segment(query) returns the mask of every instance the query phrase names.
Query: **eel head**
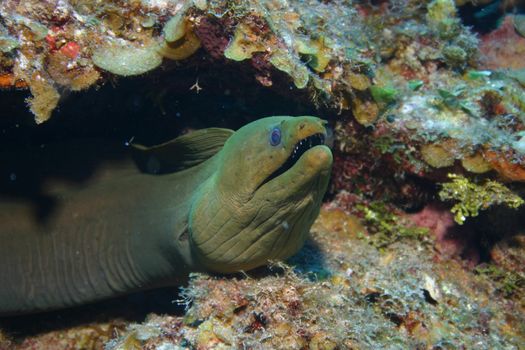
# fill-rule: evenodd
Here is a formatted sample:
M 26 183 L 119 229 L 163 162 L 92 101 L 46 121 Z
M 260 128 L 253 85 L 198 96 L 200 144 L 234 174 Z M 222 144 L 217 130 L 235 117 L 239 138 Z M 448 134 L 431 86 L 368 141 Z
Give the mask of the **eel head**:
M 241 128 L 230 137 L 218 155 L 217 171 L 199 190 L 190 214 L 190 232 L 193 256 L 207 269 L 225 273 L 249 269 L 266 264 L 269 260 L 284 259 L 294 254 L 301 248 L 318 213 L 328 184 L 332 163 L 332 153 L 324 143 L 326 135 L 325 121 L 312 116 L 290 117 L 265 117 Z

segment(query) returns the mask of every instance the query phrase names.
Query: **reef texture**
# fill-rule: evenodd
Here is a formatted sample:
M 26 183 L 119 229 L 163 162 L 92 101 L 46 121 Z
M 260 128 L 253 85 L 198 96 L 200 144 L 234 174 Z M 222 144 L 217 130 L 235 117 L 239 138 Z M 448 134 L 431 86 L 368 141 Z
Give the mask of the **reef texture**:
M 372 242 L 376 239 L 368 220 L 358 218 L 341 208 L 346 199 L 342 196 L 324 208 L 312 231 L 312 239 L 299 254 L 285 264 L 276 263 L 267 270 L 236 277 L 216 277 L 194 273 L 188 286 L 183 288 L 176 302 L 187 306 L 185 316 L 151 314 L 142 324 L 129 324 L 126 331 L 113 331 L 105 350 L 130 349 L 430 349 L 518 349 L 525 340 L 525 306 L 519 295 L 524 290 L 517 291 L 510 280 L 504 281 L 501 268 L 494 265 L 469 269 L 457 259 L 444 258 L 433 246 L 434 239 L 431 234 L 422 239 L 407 236 L 399 237 L 384 249 L 378 249 Z M 12 349 L 54 349 L 59 338 L 61 349 L 98 349 L 96 341 L 108 338 L 108 329 L 122 329 L 105 324 L 96 328 L 92 325 L 48 333 L 19 343 L 10 343 Z M 436 218 L 433 224 L 447 226 L 446 219 Z M 521 253 L 523 257 L 523 235 Z
M 272 273 L 255 277 L 222 278 L 196 274 L 182 293 L 188 308 L 185 317 L 152 315 L 144 324 L 129 325 L 126 333 L 114 336 L 105 349 L 255 348 L 312 349 L 471 349 L 518 349 L 525 341 L 524 327 L 525 245 L 521 205 L 525 179 L 525 44 L 523 15 L 512 13 L 524 4 L 518 1 L 369 1 L 317 0 L 213 1 L 139 0 L 129 1 L 59 0 L 5 0 L 0 3 L 0 89 L 28 89 L 27 102 L 38 124 L 49 120 L 64 94 L 96 87 L 121 77 L 152 74 L 169 66 L 163 73 L 177 78 L 177 68 L 198 66 L 198 61 L 220 67 L 236 67 L 253 89 L 270 89 L 311 106 L 333 124 L 335 161 L 330 193 L 333 198 L 316 224 L 311 243 L 289 262 L 295 269 L 276 263 Z M 483 15 L 490 12 L 501 18 L 499 26 L 482 34 L 464 24 L 459 12 L 470 6 Z M 47 349 L 44 337 L 13 343 L 16 349 Z M 69 348 L 83 348 L 73 336 Z M 192 88 L 199 93 L 198 81 Z
M 379 1 L 375 6 L 365 1 L 224 1 L 112 1 L 101 3 L 94 1 L 5 1 L 0 3 L 0 87 L 6 89 L 29 89 L 31 96 L 26 100 L 38 124 L 49 120 L 64 94 L 98 86 L 117 76 L 144 75 L 173 60 L 188 66 L 204 59 L 216 65 L 239 65 L 243 74 L 252 75 L 261 86 L 297 96 L 288 86 L 308 92 L 310 103 L 330 114 L 335 125 L 338 155 L 344 168 L 337 174 L 342 180 L 356 163 L 369 172 L 389 170 L 395 179 L 412 175 L 446 182 L 446 172 L 497 176 L 504 181 L 525 182 L 524 93 L 522 63 L 522 15 L 508 16 L 497 30 L 480 37 L 462 24 L 453 0 L 417 1 Z M 354 191 L 358 186 L 343 184 L 340 180 L 335 187 Z

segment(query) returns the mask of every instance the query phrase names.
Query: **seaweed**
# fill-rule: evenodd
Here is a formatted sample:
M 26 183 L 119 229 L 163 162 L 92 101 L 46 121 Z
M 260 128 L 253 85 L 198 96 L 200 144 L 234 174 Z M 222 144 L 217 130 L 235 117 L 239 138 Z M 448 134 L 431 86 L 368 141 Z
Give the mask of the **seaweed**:
M 514 193 L 504 185 L 494 180 L 487 180 L 481 184 L 477 184 L 465 177 L 457 174 L 448 174 L 448 178 L 453 181 L 441 184 L 442 188 L 439 192 L 439 198 L 443 201 L 453 200 L 458 202 L 452 206 L 451 211 L 454 215 L 455 221 L 460 225 L 464 223 L 467 217 L 474 217 L 478 215 L 480 210 L 484 210 L 494 205 L 505 205 L 510 208 L 516 209 L 524 203 L 523 199 Z

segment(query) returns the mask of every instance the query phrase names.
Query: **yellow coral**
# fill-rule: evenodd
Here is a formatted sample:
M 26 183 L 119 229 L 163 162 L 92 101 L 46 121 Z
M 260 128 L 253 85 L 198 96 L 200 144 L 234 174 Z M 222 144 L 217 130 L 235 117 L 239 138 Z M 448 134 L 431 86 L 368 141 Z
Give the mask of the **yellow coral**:
M 361 91 L 363 91 L 367 90 L 370 86 L 371 85 L 370 80 L 366 75 L 362 74 L 358 74 L 350 71 L 345 77 L 345 81 L 354 89 Z
M 187 58 L 194 54 L 200 47 L 201 43 L 199 39 L 193 32 L 194 31 L 189 30 L 182 39 L 176 41 L 171 43 L 165 42 L 161 47 L 159 51 L 162 56 L 174 60 L 182 60 Z
M 236 61 L 240 61 L 252 58 L 253 54 L 257 52 L 263 52 L 266 50 L 266 46 L 264 44 L 251 29 L 248 25 L 241 24 L 236 27 L 233 39 L 226 49 L 224 53 L 225 57 Z
M 326 44 L 326 40 L 322 37 L 315 40 L 305 41 L 300 40 L 296 42 L 297 50 L 299 53 L 308 57 L 308 65 L 317 72 L 320 73 L 324 71 L 331 60 L 330 49 Z
M 181 10 L 167 22 L 163 29 L 164 41 L 159 51 L 164 57 L 174 60 L 180 60 L 185 59 L 191 56 L 200 48 L 201 44 L 200 39 L 193 33 L 193 24 L 185 16 L 185 10 Z
M 461 161 L 462 165 L 464 169 L 470 172 L 479 174 L 487 172 L 492 169 L 491 165 L 487 162 L 481 154 L 478 153 L 473 155 L 464 157 Z
M 356 120 L 362 125 L 368 125 L 374 122 L 377 118 L 379 114 L 379 106 L 374 102 L 356 97 L 353 99 L 352 110 L 353 114 Z
M 444 144 L 428 144 L 422 146 L 420 150 L 422 158 L 426 163 L 435 168 L 440 168 L 452 166 L 454 164 L 455 158 L 454 154 L 452 150 L 448 145 Z

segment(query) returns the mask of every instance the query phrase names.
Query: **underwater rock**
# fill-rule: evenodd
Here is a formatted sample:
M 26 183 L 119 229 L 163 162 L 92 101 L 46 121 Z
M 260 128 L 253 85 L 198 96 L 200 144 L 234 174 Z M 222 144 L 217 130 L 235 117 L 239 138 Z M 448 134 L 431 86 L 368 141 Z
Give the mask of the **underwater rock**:
M 331 55 L 331 51 L 329 47 L 326 43 L 327 39 L 321 37 L 317 39 L 309 42 L 298 40 L 296 44 L 296 48 L 300 55 L 303 55 L 306 59 L 308 65 L 318 73 L 324 72 L 329 63 L 332 58 Z
M 184 37 L 174 42 L 167 42 L 163 43 L 159 50 L 163 57 L 168 58 L 172 60 L 182 60 L 187 58 L 194 54 L 201 46 L 201 43 L 198 37 L 194 34 L 192 30 L 188 30 Z
M 366 75 L 362 74 L 357 74 L 351 71 L 346 75 L 346 79 L 348 83 L 352 88 L 357 90 L 359 91 L 363 91 L 367 90 L 370 86 L 371 85 L 370 80 Z
M 518 163 L 513 162 L 505 155 L 500 155 L 493 151 L 488 150 L 484 152 L 484 158 L 490 163 L 492 168 L 496 170 L 502 178 L 506 181 L 514 181 L 525 182 L 525 167 Z
M 279 70 L 284 72 L 291 76 L 296 87 L 300 89 L 305 88 L 309 81 L 310 76 L 308 70 L 305 66 L 300 63 L 293 60 L 285 53 L 277 52 L 272 55 L 270 59 L 270 63 Z
M 495 264 L 508 271 L 514 271 L 519 273 L 525 275 L 525 236 L 523 233 L 504 238 L 493 246 L 490 252 L 491 259 Z
M 75 349 L 103 349 L 109 341 L 113 338 L 115 334 L 126 330 L 126 322 L 122 320 L 115 320 L 111 322 L 102 322 L 70 327 L 49 331 L 42 334 L 35 335 L 20 342 L 11 341 L 10 345 L 5 339 L 3 344 L 0 334 L 0 349 L 13 350 L 52 350 Z M 3 347 L 6 343 L 10 346 Z
M 199 20 L 199 25 L 194 28 L 195 33 L 200 40 L 203 47 L 210 56 L 212 58 L 216 60 L 224 59 L 224 53 L 229 43 L 228 36 L 223 32 L 227 29 L 217 18 L 209 17 L 204 17 Z
M 525 54 L 525 38 L 517 33 L 514 26 L 513 16 L 507 15 L 503 20 L 499 27 L 495 30 L 481 37 L 480 50 L 483 54 L 481 60 L 483 69 L 490 69 L 507 68 L 516 69 L 525 68 L 525 62 L 523 58 Z
M 369 243 L 360 231 L 368 229 L 365 224 L 354 225 L 356 218 L 348 215 L 336 202 L 330 202 L 322 211 L 312 230 L 312 239 L 303 251 L 289 261 L 294 267 L 278 263 L 269 270 L 231 277 L 192 274 L 190 284 L 172 297 L 187 310 L 179 315 L 150 315 L 141 323 L 117 323 L 117 333 L 103 323 L 47 332 L 17 343 L 13 350 L 50 349 L 57 344 L 74 348 L 87 348 L 93 341 L 104 342 L 107 350 L 144 348 L 161 350 L 186 347 L 207 348 L 256 347 L 272 349 L 330 348 L 387 348 L 394 338 L 401 349 L 422 346 L 431 348 L 446 341 L 469 348 L 482 344 L 490 348 L 516 348 L 525 338 L 520 328 L 525 320 L 520 303 L 522 296 L 515 294 L 518 298 L 502 297 L 498 289 L 501 284 L 487 273 L 476 273 L 459 261 L 446 254 L 456 248 L 441 248 L 437 259 L 434 247 L 413 238 L 392 244 L 386 249 L 379 250 Z M 446 208 L 434 207 L 424 210 L 415 221 L 435 231 L 436 237 L 446 240 L 453 222 Z
M 97 82 L 101 78 L 99 71 L 92 66 L 84 66 L 76 65 L 71 68 L 71 58 L 66 56 L 61 52 L 57 51 L 49 55 L 46 65 L 46 71 L 50 76 L 58 85 L 67 86 L 73 91 L 80 91 L 88 88 Z

